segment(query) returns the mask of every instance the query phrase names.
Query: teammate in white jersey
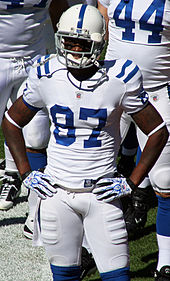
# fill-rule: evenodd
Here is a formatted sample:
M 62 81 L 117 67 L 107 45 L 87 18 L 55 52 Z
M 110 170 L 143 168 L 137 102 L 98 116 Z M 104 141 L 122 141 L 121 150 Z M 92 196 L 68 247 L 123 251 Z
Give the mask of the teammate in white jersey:
M 109 18 L 109 42 L 106 57 L 112 59 L 122 57 L 130 59 L 136 62 L 142 71 L 144 88 L 148 92 L 150 102 L 155 106 L 166 122 L 170 133 L 170 47 L 170 1 L 166 0 L 125 1 L 115 0 L 111 1 L 105 0 L 99 0 L 99 9 Z M 149 176 L 150 181 L 157 195 L 158 201 L 158 209 L 156 225 L 157 227 L 157 236 L 159 252 L 159 256 L 156 275 L 156 280 L 170 280 L 170 250 L 170 225 L 166 223 L 170 218 L 170 142 L 170 138 L 159 159 L 150 173 Z M 146 198 L 145 189 L 139 188 L 137 193 L 133 198 L 134 203 L 139 213 L 141 206 L 145 206 L 144 198 Z M 147 138 L 138 131 L 138 138 L 142 149 Z M 142 183 L 143 187 L 149 184 L 147 181 Z M 165 278 L 160 275 L 165 273 Z M 132 212 L 131 217 L 134 216 Z M 135 211 L 133 212 L 136 217 Z
M 55 54 L 39 59 L 30 70 L 26 88 L 23 94 L 6 113 L 2 126 L 6 139 L 24 183 L 30 189 L 36 191 L 40 198 L 37 210 L 34 232 L 34 244 L 39 245 L 44 245 L 50 263 L 54 281 L 69 280 L 78 281 L 80 277 L 80 264 L 82 241 L 84 233 L 99 270 L 102 280 L 129 281 L 129 259 L 127 237 L 127 233 L 119 199 L 129 194 L 135 189 L 152 167 L 159 156 L 168 138 L 168 133 L 165 123 L 155 109 L 148 101 L 148 95 L 143 89 L 140 70 L 132 61 L 124 59 L 105 61 L 101 63 L 97 62 L 97 58 L 103 49 L 105 32 L 105 23 L 99 11 L 93 6 L 80 4 L 70 7 L 60 18 L 56 35 L 57 57 Z M 120 130 L 120 121 L 123 110 L 130 115 L 143 132 L 148 135 L 148 139 L 139 162 L 129 179 L 117 177 L 116 168 L 116 160 L 121 141 Z M 44 173 L 31 170 L 25 151 L 24 139 L 22 135 L 22 129 L 33 117 L 35 113 L 45 107 L 48 111 L 51 121 L 51 135 L 47 152 L 48 156 L 47 165 Z
M 24 80 L 28 75 L 29 68 L 33 63 L 35 57 L 51 52 L 55 50 L 54 35 L 49 14 L 50 11 L 54 26 L 61 14 L 61 9 L 64 10 L 68 7 L 66 0 L 57 2 L 55 1 L 27 0 L 23 2 L 9 1 L 11 2 L 1 1 L 0 4 L 0 63 L 1 64 L 0 71 L 0 88 L 1 92 L 0 97 L 0 124 L 6 107 L 8 99 L 11 98 L 12 103 L 16 98 L 17 91 Z M 24 133 L 28 150 L 28 155 L 31 165 L 36 169 L 46 165 L 46 150 L 49 138 L 49 133 L 47 129 L 44 135 L 44 128 L 47 128 L 49 123 L 49 119 L 47 115 L 44 111 L 40 111 L 28 127 L 24 129 Z M 16 166 L 7 146 L 5 144 L 5 161 L 6 159 L 5 175 L 2 182 L 0 196 L 0 210 L 7 210 L 13 206 L 13 202 L 20 192 L 21 181 L 18 175 Z M 53 8 L 57 9 L 59 13 L 54 15 L 52 14 Z

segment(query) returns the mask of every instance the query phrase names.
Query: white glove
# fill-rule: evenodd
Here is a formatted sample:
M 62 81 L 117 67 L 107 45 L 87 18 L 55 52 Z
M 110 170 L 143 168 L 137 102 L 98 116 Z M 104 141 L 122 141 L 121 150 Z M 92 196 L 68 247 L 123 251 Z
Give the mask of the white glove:
M 108 203 L 114 200 L 131 194 L 132 190 L 130 186 L 128 184 L 126 180 L 126 178 L 102 178 L 96 183 L 96 187 L 94 188 L 92 192 L 95 194 L 97 199 Z
M 35 191 L 41 199 L 46 199 L 48 195 L 50 197 L 51 197 L 57 192 L 57 188 L 54 186 L 55 184 L 54 180 L 50 176 L 39 171 L 33 171 L 24 179 L 23 183 L 27 188 Z

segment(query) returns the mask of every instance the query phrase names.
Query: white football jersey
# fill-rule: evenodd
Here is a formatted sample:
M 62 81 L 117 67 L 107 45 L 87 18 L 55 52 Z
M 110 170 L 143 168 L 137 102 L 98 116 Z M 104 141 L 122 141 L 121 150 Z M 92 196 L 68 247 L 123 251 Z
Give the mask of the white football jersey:
M 162 85 L 170 81 L 170 0 L 136 0 L 130 1 L 126 0 L 122 1 L 118 0 L 100 0 L 102 5 L 108 8 L 109 24 L 109 45 L 106 58 L 109 59 L 124 57 L 132 60 L 141 68 L 144 79 L 144 85 L 145 89 L 150 89 L 154 87 Z
M 48 20 L 49 16 L 48 9 L 51 0 L 31 0 L 17 1 L 13 0 L 9 1 L 2 0 L 0 3 L 0 57 L 6 58 L 30 56 L 33 57 L 39 54 L 45 55 L 46 45 L 44 35 L 44 29 L 45 31 L 44 23 Z
M 81 82 L 75 79 L 67 69 L 58 60 L 56 56 L 42 64 L 44 58 L 38 60 L 39 65 L 33 67 L 30 71 L 27 83 L 27 87 L 24 92 L 23 98 L 26 105 L 34 110 L 38 110 L 43 107 L 47 107 L 51 121 L 51 136 L 48 148 L 48 164 L 46 169 L 47 173 L 55 177 L 57 183 L 66 187 L 79 188 L 90 187 L 92 180 L 115 170 L 117 156 L 120 144 L 120 118 L 123 110 L 130 114 L 140 110 L 148 103 L 148 96 L 143 90 L 141 82 L 141 74 L 137 66 L 129 60 L 105 61 L 104 65 L 100 68 L 96 74 L 90 78 Z

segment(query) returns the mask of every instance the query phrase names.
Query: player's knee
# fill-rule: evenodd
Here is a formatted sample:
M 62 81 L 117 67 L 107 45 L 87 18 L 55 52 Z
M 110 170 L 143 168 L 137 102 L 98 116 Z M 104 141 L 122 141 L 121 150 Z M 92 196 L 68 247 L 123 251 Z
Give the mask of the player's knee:
M 149 176 L 150 177 L 151 185 L 153 186 L 154 190 L 160 194 L 164 194 L 168 196 L 165 197 L 170 197 L 170 165 L 168 164 L 161 164 L 163 165 L 156 166 L 151 172 Z M 168 194 L 169 192 L 169 196 Z
M 47 120 L 41 121 L 45 123 L 42 124 L 41 122 L 41 126 L 35 119 L 32 123 L 33 119 L 24 129 L 23 134 L 24 132 L 24 140 L 25 138 L 26 147 L 36 149 L 42 149 L 47 147 L 48 145 L 50 135 L 49 126 L 49 121 Z
M 103 273 L 100 273 L 101 278 L 103 281 L 107 280 L 107 281 L 111 280 L 109 281 L 128 281 L 130 280 L 129 271 L 129 267 L 124 267 L 126 268 L 122 268 L 115 270 Z
M 47 134 L 46 136 L 42 134 L 39 131 L 38 134 L 28 135 L 27 135 L 25 139 L 26 147 L 31 148 L 36 150 L 37 149 L 42 149 L 47 148 L 49 140 L 49 136 Z

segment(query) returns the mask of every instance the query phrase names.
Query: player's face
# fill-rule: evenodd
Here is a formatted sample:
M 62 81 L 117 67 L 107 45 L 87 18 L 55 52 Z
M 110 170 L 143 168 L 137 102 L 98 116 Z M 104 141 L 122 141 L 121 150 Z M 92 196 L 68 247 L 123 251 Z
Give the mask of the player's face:
M 83 52 L 89 52 L 91 49 L 92 43 L 89 41 L 81 39 L 74 38 L 70 38 L 66 37 L 64 39 L 64 43 L 65 49 L 75 52 L 76 52 L 76 53 L 72 53 L 73 57 L 76 59 L 82 58 L 80 57 L 83 55 L 79 54 L 81 55 L 77 54 L 80 52 L 82 53 Z
M 65 50 L 66 48 L 68 55 L 70 50 L 70 55 L 78 62 L 82 60 L 83 60 L 85 54 L 85 56 L 86 60 L 91 57 L 92 41 L 85 40 L 81 39 L 66 37 L 64 37 L 64 48 Z M 82 81 L 87 79 L 93 75 L 97 70 L 97 69 L 94 64 L 91 64 L 91 66 L 86 68 L 80 67 L 82 68 L 72 67 L 67 66 L 68 69 L 77 80 Z

